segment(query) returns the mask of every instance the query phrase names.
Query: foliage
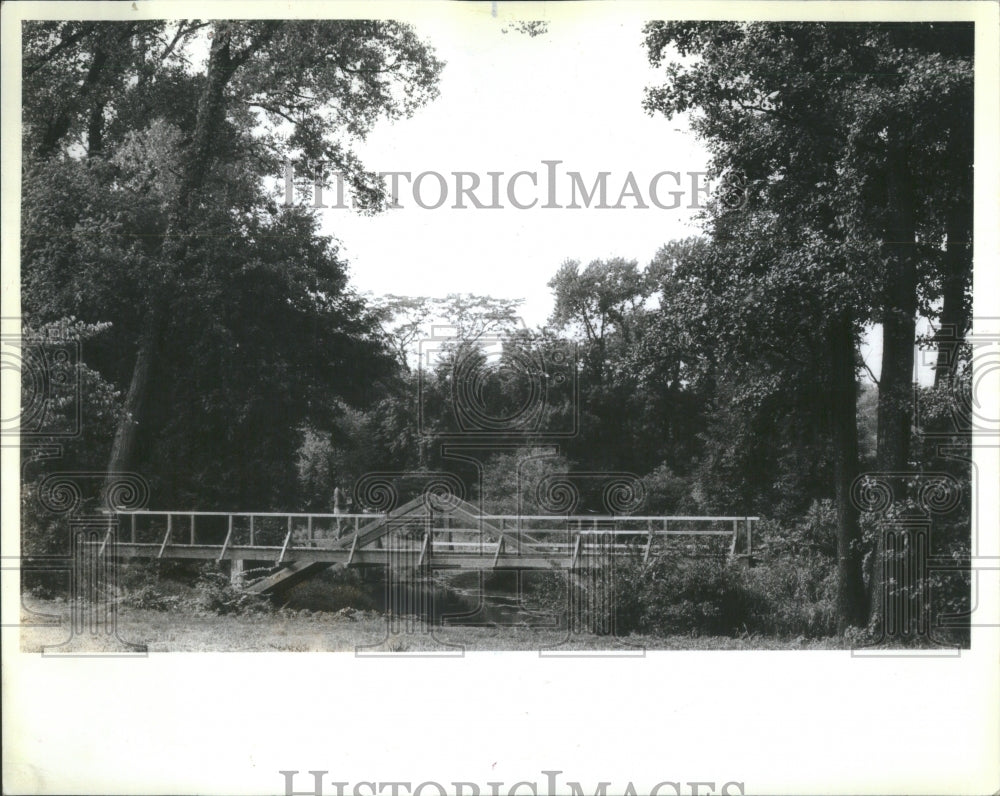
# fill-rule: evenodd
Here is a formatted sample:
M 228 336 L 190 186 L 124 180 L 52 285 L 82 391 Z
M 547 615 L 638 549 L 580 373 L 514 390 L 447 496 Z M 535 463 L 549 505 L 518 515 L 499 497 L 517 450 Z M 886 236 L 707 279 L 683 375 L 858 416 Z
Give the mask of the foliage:
M 544 495 L 538 494 L 544 487 L 544 477 L 571 472 L 565 458 L 553 453 L 551 449 L 527 449 L 522 451 L 494 454 L 483 467 L 481 500 L 484 511 L 491 514 L 530 515 L 547 513 L 543 506 Z
M 256 134 L 257 157 L 266 158 L 264 173 L 278 175 L 277 165 L 292 151 L 314 161 L 325 161 L 350 179 L 363 206 L 374 207 L 383 199 L 346 142 L 364 137 L 380 117 L 391 120 L 408 116 L 437 95 L 437 81 L 443 65 L 409 25 L 390 20 L 307 20 L 241 21 L 158 20 L 133 23 L 81 22 L 33 22 L 25 25 L 24 47 L 26 148 L 48 157 L 57 148 L 70 148 L 82 140 L 91 153 L 110 148 L 121 138 L 159 118 L 175 117 L 181 129 L 193 127 L 204 76 L 216 65 L 220 69 L 223 121 Z M 211 42 L 208 60 L 200 65 L 198 51 Z
M 695 504 L 691 491 L 691 480 L 674 473 L 668 465 L 662 464 L 643 478 L 646 500 L 643 511 L 648 514 L 659 515 L 684 514 L 694 510 Z
M 616 628 L 620 633 L 647 632 L 668 634 L 731 633 L 738 625 L 739 616 L 733 613 L 737 606 L 731 604 L 734 593 L 730 583 L 725 563 L 713 560 L 694 560 L 659 558 L 648 566 L 636 570 L 616 584 Z
M 760 634 L 769 636 L 818 638 L 833 635 L 837 629 L 835 569 L 830 559 L 800 554 L 787 554 L 770 558 L 750 567 L 720 559 L 661 558 L 645 566 L 636 565 L 623 571 L 615 589 L 616 632 L 626 635 L 630 633 L 714 635 Z
M 523 299 L 506 299 L 470 294 L 451 293 L 444 297 L 414 297 L 391 294 L 372 298 L 372 302 L 387 337 L 391 342 L 401 364 L 405 367 L 419 354 L 419 346 L 450 341 L 457 345 L 474 343 L 485 336 L 502 336 L 510 333 L 518 327 L 518 311 Z M 435 331 L 431 326 L 436 322 L 444 331 Z
M 167 611 L 174 610 L 180 607 L 181 601 L 177 596 L 164 594 L 157 584 L 147 583 L 123 592 L 116 601 L 117 605 L 128 608 L 147 610 Z
M 64 445 L 59 469 L 99 470 L 122 429 L 136 428 L 133 467 L 149 476 L 156 502 L 212 508 L 327 510 L 334 485 L 347 489 L 366 472 L 460 470 L 441 451 L 446 440 L 481 436 L 502 451 L 459 473 L 469 496 L 494 513 L 540 512 L 538 485 L 557 473 L 637 472 L 643 479 L 648 513 L 761 514 L 756 566 L 674 556 L 624 569 L 616 594 L 621 628 L 637 632 L 822 636 L 857 622 L 880 587 L 872 567 L 884 531 L 903 519 L 927 520 L 934 555 L 956 567 L 899 589 L 915 604 L 924 587 L 934 594 L 932 618 L 969 611 L 970 433 L 955 417 L 971 388 L 967 348 L 912 402 L 912 326 L 917 314 L 964 330 L 969 294 L 972 59 L 970 26 L 949 24 L 649 23 L 645 49 L 666 78 L 645 95 L 649 112 L 687 116 L 712 153 L 713 175 L 737 175 L 746 187 L 745 205 L 729 206 L 722 196 L 705 210 L 703 236 L 665 243 L 648 264 L 619 257 L 562 263 L 550 279 L 554 307 L 546 329 L 520 329 L 519 301 L 472 295 L 360 297 L 349 288 L 346 262 L 307 208 L 277 206 L 273 182 L 287 153 L 346 172 L 364 211 L 378 209 L 383 198 L 351 150 L 377 120 L 403 117 L 434 97 L 442 64 L 408 26 L 390 22 L 42 22 L 26 25 L 22 272 L 26 336 L 78 342 L 84 360 L 64 373 L 79 384 L 85 427 Z M 57 553 L 69 538 L 65 524 L 39 510 L 37 484 L 49 464 L 39 453 L 26 456 L 22 499 L 27 553 Z M 860 519 L 849 492 L 856 474 L 876 470 L 913 471 L 894 505 Z M 207 567 L 196 586 L 201 611 L 256 610 L 219 572 Z M 926 516 L 918 480 L 948 474 L 962 493 L 953 508 Z M 874 323 L 884 327 L 880 384 L 862 382 L 858 343 Z M 441 320 L 455 332 L 415 371 L 412 349 Z M 146 607 L 173 604 L 152 580 L 130 584 L 121 599 Z M 57 388 L 44 407 L 54 432 L 73 423 L 73 401 Z M 360 600 L 360 585 L 345 577 L 329 600 Z M 544 603 L 558 591 L 543 577 L 534 595 Z M 136 376 L 146 349 L 153 355 L 147 376 Z M 579 510 L 602 508 L 585 494 Z
M 221 571 L 213 564 L 206 564 L 202 569 L 195 584 L 194 605 L 197 610 L 219 614 L 250 614 L 268 612 L 269 606 L 267 598 L 248 592 L 241 588 L 232 584 L 228 574 Z
M 908 569 L 912 548 L 904 547 L 882 551 L 891 576 L 895 570 L 896 576 L 883 586 L 877 578 L 875 554 L 868 560 L 868 577 L 873 589 L 884 589 L 887 596 L 899 605 L 908 605 L 914 625 L 919 621 L 925 622 L 933 637 L 964 645 L 969 643 L 968 618 L 972 610 L 971 529 L 972 515 L 971 442 L 962 408 L 971 388 L 972 368 L 966 363 L 957 369 L 954 380 L 918 390 L 916 405 L 919 424 L 914 430 L 912 448 L 918 467 L 902 482 L 894 483 L 894 500 L 883 509 L 862 515 L 868 549 L 881 550 L 876 542 L 902 526 L 914 532 L 926 531 L 928 568 L 916 571 Z M 884 616 L 874 616 L 874 620 L 884 620 Z
M 22 297 L 25 312 L 35 325 L 73 316 L 111 329 L 88 350 L 87 364 L 125 399 L 113 434 L 101 428 L 89 451 L 113 470 L 138 470 L 148 477 L 156 502 L 209 508 L 286 506 L 297 490 L 294 465 L 301 427 L 330 428 L 338 403 L 371 404 L 395 367 L 373 315 L 347 285 L 346 268 L 331 240 L 318 234 L 318 220 L 302 207 L 278 208 L 272 185 L 288 155 L 326 162 L 348 177 L 360 206 L 370 211 L 382 205 L 381 191 L 350 149 L 379 120 L 404 118 L 435 96 L 441 63 L 408 25 L 389 21 L 180 21 L 129 23 L 33 22 L 25 25 Z
M 878 394 L 877 465 L 886 472 L 909 467 L 916 313 L 940 314 L 959 326 L 971 271 L 964 217 L 972 211 L 968 177 L 971 160 L 972 27 L 964 24 L 902 25 L 895 24 L 651 22 L 645 27 L 647 52 L 654 67 L 666 64 L 666 83 L 646 89 L 646 109 L 669 117 L 690 113 L 692 127 L 711 149 L 713 174 L 733 173 L 746 188 L 742 202 L 729 206 L 723 197 L 710 206 L 705 216 L 717 257 L 696 265 L 693 284 L 702 301 L 683 295 L 695 323 L 709 330 L 720 351 L 723 376 L 737 387 L 732 396 L 743 415 L 784 392 L 812 426 L 825 415 L 839 520 L 839 607 L 842 625 L 859 624 L 866 611 L 860 557 L 861 528 L 849 491 L 859 471 L 857 413 L 857 346 L 863 324 L 882 324 L 882 363 Z
M 39 500 L 39 484 L 51 468 L 70 473 L 100 471 L 104 461 L 104 448 L 121 414 L 120 394 L 98 371 L 87 364 L 90 353 L 109 332 L 109 324 L 89 324 L 72 317 L 64 317 L 43 323 L 30 315 L 22 320 L 21 349 L 21 421 L 24 432 L 35 434 L 21 451 L 20 515 L 22 531 L 20 543 L 21 555 L 69 555 L 72 531 L 67 516 L 48 511 Z M 78 483 L 81 513 L 102 509 L 98 483 L 84 479 Z M 45 593 L 65 589 L 65 578 L 62 573 L 41 571 L 32 575 L 30 587 Z M 57 460 L 50 456 L 54 446 L 62 455 Z
M 576 326 L 590 345 L 596 349 L 596 367 L 602 370 L 606 356 L 606 340 L 614 330 L 628 343 L 630 339 L 630 323 L 648 296 L 648 287 L 645 275 L 638 270 L 637 262 L 616 258 L 609 260 L 594 260 L 581 271 L 579 261 L 569 260 L 561 265 L 548 284 L 554 295 L 554 308 L 549 322 L 558 329 Z

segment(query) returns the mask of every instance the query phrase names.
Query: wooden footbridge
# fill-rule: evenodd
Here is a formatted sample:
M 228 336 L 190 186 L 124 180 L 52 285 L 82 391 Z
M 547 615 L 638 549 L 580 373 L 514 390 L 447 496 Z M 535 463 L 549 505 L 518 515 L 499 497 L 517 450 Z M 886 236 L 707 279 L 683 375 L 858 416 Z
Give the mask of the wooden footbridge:
M 196 559 L 232 562 L 234 578 L 243 581 L 248 591 L 263 594 L 281 591 L 337 564 L 349 567 L 375 566 L 411 570 L 493 570 L 578 570 L 598 568 L 625 557 L 645 561 L 671 552 L 750 557 L 755 517 L 634 516 L 626 515 L 487 515 L 460 499 L 421 496 L 385 514 L 302 514 L 180 511 L 118 511 L 117 536 L 112 525 L 101 549 L 114 537 L 115 553 L 121 558 Z M 713 541 L 707 545 L 697 543 L 697 537 L 708 537 Z

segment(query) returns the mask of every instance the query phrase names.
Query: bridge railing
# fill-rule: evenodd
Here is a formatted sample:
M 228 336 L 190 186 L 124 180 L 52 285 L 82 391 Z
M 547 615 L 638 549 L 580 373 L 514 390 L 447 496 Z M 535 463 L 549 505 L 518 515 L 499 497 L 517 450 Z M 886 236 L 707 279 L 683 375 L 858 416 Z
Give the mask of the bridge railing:
M 455 523 L 444 517 L 431 526 L 431 551 L 458 552 L 465 548 L 497 547 L 503 539 L 505 554 L 565 554 L 568 550 L 584 556 L 598 550 L 606 554 L 640 551 L 647 558 L 652 554 L 661 554 L 670 549 L 691 551 L 691 544 L 681 549 L 676 542 L 694 537 L 715 537 L 728 541 L 728 554 L 751 555 L 753 548 L 753 525 L 760 519 L 754 516 L 620 515 L 482 515 L 469 521 Z
M 119 523 L 119 542 L 135 545 L 160 545 L 160 556 L 168 545 L 221 547 L 225 548 L 239 546 L 285 551 L 289 548 L 315 545 L 342 537 L 355 534 L 365 525 L 385 515 L 368 514 L 187 511 L 117 511 Z
M 229 547 L 252 547 L 261 551 L 273 551 L 280 562 L 289 549 L 327 547 L 340 538 L 354 536 L 363 529 L 384 521 L 386 531 L 375 547 L 388 550 L 409 550 L 426 546 L 428 553 L 486 555 L 583 556 L 640 553 L 646 558 L 671 551 L 692 552 L 694 537 L 715 537 L 728 542 L 728 554 L 751 555 L 753 548 L 753 524 L 760 518 L 751 516 L 537 515 L 452 515 L 446 512 L 401 517 L 371 513 L 356 514 L 140 510 L 119 512 L 119 541 L 144 547 L 157 546 L 160 557 L 168 546 L 220 548 L 220 558 Z

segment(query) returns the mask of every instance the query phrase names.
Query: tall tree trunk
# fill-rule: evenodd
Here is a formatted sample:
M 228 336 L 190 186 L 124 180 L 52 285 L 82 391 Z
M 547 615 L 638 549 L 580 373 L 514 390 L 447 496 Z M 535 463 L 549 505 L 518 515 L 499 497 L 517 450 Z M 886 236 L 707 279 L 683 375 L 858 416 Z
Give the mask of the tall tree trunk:
M 101 153 L 103 149 L 103 116 L 105 108 L 104 103 L 98 102 L 91 109 L 88 116 L 88 144 L 87 157 L 90 158 Z
M 844 317 L 832 326 L 830 337 L 831 377 L 831 428 L 834 453 L 835 495 L 837 518 L 837 600 L 838 628 L 841 633 L 849 626 L 864 626 L 867 622 L 867 601 L 862 572 L 861 534 L 858 509 L 851 497 L 852 487 L 859 474 L 858 450 L 856 356 L 855 339 L 850 318 Z
M 87 158 L 100 154 L 103 148 L 104 113 L 105 103 L 102 99 L 96 97 L 88 112 L 87 137 Z M 95 50 L 88 76 L 87 82 L 91 84 L 96 83 L 101 73 L 106 67 L 108 60 L 108 53 L 99 43 Z
M 915 359 L 917 292 L 915 237 L 915 188 L 904 147 L 894 146 L 889 149 L 888 198 L 889 225 L 886 230 L 886 251 L 889 263 L 882 316 L 883 338 L 882 361 L 878 389 L 876 465 L 881 473 L 903 472 L 909 468 L 910 442 L 914 404 L 913 374 Z M 876 624 L 883 619 L 884 605 L 883 563 L 885 550 L 882 531 L 876 535 L 869 586 L 869 621 Z
M 942 306 L 939 331 L 936 337 L 938 356 L 935 369 L 935 386 L 940 385 L 948 381 L 954 373 L 958 350 L 970 326 L 969 310 L 967 296 L 971 287 L 972 271 L 973 206 L 972 195 L 973 186 L 971 163 L 960 163 L 957 167 L 962 169 L 962 178 L 959 182 L 959 198 L 946 214 L 946 272 L 943 277 Z
M 136 27 L 135 23 L 127 23 L 117 30 L 115 41 L 105 42 L 98 31 L 96 36 L 94 26 L 87 26 L 86 31 L 70 38 L 78 42 L 92 36 L 93 54 L 86 76 L 68 106 L 64 106 L 55 116 L 46 122 L 45 131 L 36 150 L 36 154 L 41 157 L 49 157 L 54 153 L 72 126 L 72 117 L 76 109 L 86 102 L 96 90 L 99 95 L 101 82 L 110 80 L 104 72 L 118 67 L 110 67 L 110 57 L 107 47 L 126 47 Z M 88 157 L 98 153 L 102 146 L 104 101 L 97 98 L 87 111 L 88 125 Z
M 132 469 L 137 448 L 139 425 L 153 365 L 162 331 L 164 312 L 158 303 L 151 310 L 147 317 L 139 344 L 128 391 L 125 398 L 124 413 L 117 427 L 109 458 L 107 477 L 109 481 L 114 478 L 114 474 Z
M 125 412 L 116 430 L 107 468 L 109 481 L 116 472 L 133 470 L 135 466 L 138 433 L 141 425 L 147 390 L 156 369 L 169 298 L 173 288 L 174 276 L 186 255 L 188 246 L 188 232 L 193 211 L 211 163 L 211 145 L 224 117 L 224 99 L 225 89 L 235 69 L 230 53 L 229 36 L 222 28 L 213 39 L 205 82 L 199 102 L 194 133 L 183 167 L 181 184 L 169 217 L 161 254 L 164 266 L 164 274 L 160 282 L 151 288 L 154 292 L 145 321 L 125 402 Z
M 889 268 L 882 319 L 883 335 L 882 363 L 879 384 L 877 447 L 878 468 L 885 472 L 906 470 L 909 458 L 913 403 L 913 378 L 917 299 L 915 236 L 915 203 L 913 178 L 901 146 L 890 150 L 888 193 L 890 223 L 886 231 Z

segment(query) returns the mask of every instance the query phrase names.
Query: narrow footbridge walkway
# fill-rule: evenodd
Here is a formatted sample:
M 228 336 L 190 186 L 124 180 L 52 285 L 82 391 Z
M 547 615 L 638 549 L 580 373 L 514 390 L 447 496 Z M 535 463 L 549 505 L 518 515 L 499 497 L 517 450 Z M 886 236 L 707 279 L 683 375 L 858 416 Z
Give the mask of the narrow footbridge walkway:
M 113 539 L 114 553 L 121 558 L 197 559 L 233 562 L 234 573 L 259 574 L 245 580 L 247 590 L 261 594 L 283 590 L 331 566 L 380 566 L 394 569 L 475 570 L 508 569 L 580 570 L 606 566 L 624 558 L 643 561 L 669 554 L 750 557 L 755 517 L 544 515 L 486 515 L 460 499 L 421 496 L 386 514 L 302 514 L 176 511 L 119 511 L 116 535 L 112 526 L 102 549 Z

